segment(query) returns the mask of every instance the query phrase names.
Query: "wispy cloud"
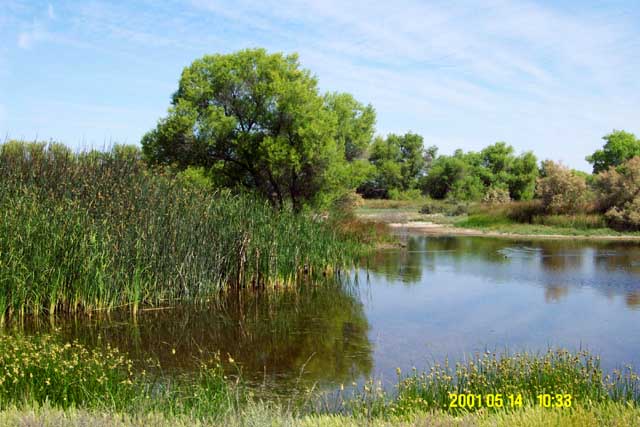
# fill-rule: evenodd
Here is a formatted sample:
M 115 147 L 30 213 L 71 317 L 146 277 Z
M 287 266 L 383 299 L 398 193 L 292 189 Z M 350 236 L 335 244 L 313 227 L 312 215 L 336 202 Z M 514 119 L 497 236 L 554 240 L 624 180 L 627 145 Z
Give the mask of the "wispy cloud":
M 445 152 L 458 148 L 477 149 L 496 140 L 507 140 L 520 150 L 529 149 L 586 169 L 584 156 L 601 144 L 600 136 L 616 127 L 640 132 L 640 80 L 636 79 L 640 63 L 639 4 L 624 0 L 612 0 L 605 7 L 598 1 L 570 2 L 546 2 L 530 0 L 398 0 L 392 3 L 383 1 L 299 0 L 233 0 L 183 0 L 120 2 L 90 0 L 80 3 L 62 0 L 37 6 L 16 0 L 8 0 L 20 48 L 27 49 L 43 41 L 64 50 L 83 49 L 89 60 L 98 60 L 119 70 L 123 65 L 157 82 L 156 87 L 174 87 L 178 74 L 166 77 L 160 72 L 167 69 L 178 70 L 199 55 L 256 46 L 286 52 L 299 51 L 303 65 L 318 75 L 322 89 L 353 92 L 360 100 L 374 104 L 378 112 L 378 129 L 381 133 L 411 130 L 424 134 L 429 143 L 438 143 Z M 134 87 L 122 86 L 123 96 Z
M 628 104 L 640 94 L 640 85 L 632 77 L 640 66 L 637 41 L 640 36 L 632 18 L 611 9 L 606 12 L 582 6 L 575 10 L 565 10 L 529 1 L 488 0 L 484 1 L 428 2 L 405 0 L 397 2 L 367 2 L 268 0 L 258 3 L 240 0 L 233 9 L 216 0 L 192 0 L 195 6 L 246 27 L 248 31 L 265 32 L 275 37 L 276 45 L 291 47 L 300 51 L 304 62 L 331 85 L 355 92 L 378 107 L 380 131 L 400 130 L 409 126 L 443 143 L 445 149 L 451 150 L 463 140 L 467 148 L 478 148 L 497 139 L 508 139 L 522 149 L 534 149 L 547 155 L 560 155 L 574 166 L 584 165 L 583 154 L 576 155 L 574 150 L 558 151 L 558 145 L 598 145 L 602 134 L 613 127 L 638 126 L 640 114 Z

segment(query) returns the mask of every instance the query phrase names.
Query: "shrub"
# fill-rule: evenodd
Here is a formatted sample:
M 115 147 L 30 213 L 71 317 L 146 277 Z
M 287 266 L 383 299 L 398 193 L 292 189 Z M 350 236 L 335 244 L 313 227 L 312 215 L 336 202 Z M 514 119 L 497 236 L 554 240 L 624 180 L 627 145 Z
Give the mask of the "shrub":
M 404 190 L 404 191 L 396 189 L 389 189 L 388 194 L 389 198 L 393 200 L 412 200 L 419 199 L 423 197 L 421 191 L 417 189 Z
M 509 203 L 511 200 L 508 190 L 503 188 L 491 187 L 487 191 L 482 199 L 483 203 L 492 204 L 490 205 L 498 204 L 502 204 Z
M 631 202 L 627 202 L 622 208 L 613 207 L 605 213 L 605 217 L 608 221 L 610 226 L 617 229 L 631 229 L 635 230 L 640 229 L 640 196 L 634 198 Z
M 484 192 L 484 185 L 481 179 L 476 175 L 468 175 L 453 184 L 450 193 L 447 194 L 447 198 L 455 200 L 477 201 L 481 199 Z
M 512 202 L 505 205 L 505 213 L 506 217 L 513 221 L 521 223 L 532 223 L 534 217 L 543 213 L 544 213 L 544 207 L 540 200 L 532 200 L 530 201 Z
M 598 206 L 601 212 L 605 212 L 605 216 L 612 227 L 630 229 L 636 229 L 640 228 L 640 155 L 625 162 L 621 165 L 617 167 L 610 167 L 608 170 L 597 175 L 596 182 L 596 186 L 598 193 Z
M 420 208 L 420 213 L 425 214 L 441 214 L 447 216 L 457 216 L 467 214 L 469 210 L 469 204 L 463 202 L 447 201 L 443 201 L 429 200 Z
M 537 184 L 536 194 L 541 200 L 543 208 L 547 213 L 560 214 L 576 213 L 583 209 L 587 201 L 587 186 L 584 177 L 578 175 L 562 164 L 548 160 L 544 162 L 542 167 L 543 171 L 542 177 L 538 179 Z
M 335 199 L 332 204 L 332 208 L 339 213 L 350 214 L 357 208 L 361 207 L 364 203 L 363 197 L 359 194 L 355 192 L 346 192 L 339 197 Z

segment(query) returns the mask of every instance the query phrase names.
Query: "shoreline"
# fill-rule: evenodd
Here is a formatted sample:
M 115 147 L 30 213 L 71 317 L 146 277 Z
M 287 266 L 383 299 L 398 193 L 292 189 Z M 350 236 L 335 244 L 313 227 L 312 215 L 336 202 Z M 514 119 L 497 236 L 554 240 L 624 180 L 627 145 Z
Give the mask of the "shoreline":
M 503 232 L 499 231 L 457 227 L 445 224 L 441 224 L 429 221 L 409 221 L 405 222 L 394 222 L 386 223 L 389 227 L 395 230 L 400 230 L 405 229 L 413 233 L 417 233 L 428 236 L 458 236 L 481 237 L 512 239 L 529 239 L 552 240 L 566 240 L 570 239 L 581 240 L 604 240 L 627 241 L 636 241 L 640 242 L 640 236 L 636 235 L 588 235 L 542 234 Z

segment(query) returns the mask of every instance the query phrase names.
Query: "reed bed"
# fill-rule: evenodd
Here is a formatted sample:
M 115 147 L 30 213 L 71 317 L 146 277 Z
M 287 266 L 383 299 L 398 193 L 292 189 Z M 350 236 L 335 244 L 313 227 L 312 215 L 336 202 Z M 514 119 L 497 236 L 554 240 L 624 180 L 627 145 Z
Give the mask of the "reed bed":
M 166 171 L 148 169 L 134 148 L 118 146 L 107 152 L 92 151 L 78 154 L 59 144 L 9 142 L 0 146 L 0 323 L 8 316 L 48 313 L 81 313 L 127 307 L 136 312 L 141 306 L 158 306 L 174 301 L 214 301 L 220 293 L 239 288 L 278 288 L 313 281 L 352 265 L 364 251 L 364 245 L 354 236 L 343 232 L 331 222 L 284 210 L 276 212 L 265 202 L 249 194 L 232 194 L 226 191 L 212 191 Z

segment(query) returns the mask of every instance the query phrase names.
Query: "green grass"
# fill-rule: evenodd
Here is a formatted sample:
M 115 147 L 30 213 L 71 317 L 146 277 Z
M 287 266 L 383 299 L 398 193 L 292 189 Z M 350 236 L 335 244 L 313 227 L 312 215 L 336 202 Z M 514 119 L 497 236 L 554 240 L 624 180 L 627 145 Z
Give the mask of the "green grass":
M 434 411 L 441 411 L 451 414 L 460 414 L 475 412 L 509 411 L 539 406 L 538 395 L 543 394 L 570 396 L 571 406 L 589 406 L 609 403 L 640 404 L 640 377 L 629 367 L 605 375 L 601 369 L 599 358 L 586 352 L 571 353 L 565 350 L 559 349 L 540 354 L 518 353 L 512 355 L 490 353 L 478 354 L 465 362 L 451 366 L 446 362 L 433 365 L 426 373 L 414 369 L 408 376 L 398 372 L 399 377 L 395 393 L 390 395 L 377 384 L 370 382 L 344 403 L 351 413 L 367 418 L 401 416 Z M 471 406 L 452 407 L 451 394 L 480 395 L 484 403 Z M 501 394 L 502 405 L 487 404 L 486 396 Z M 517 403 L 519 395 L 521 403 Z
M 306 396 L 307 402 L 258 398 L 242 382 L 226 377 L 219 358 L 204 365 L 193 375 L 167 376 L 145 371 L 114 348 L 89 349 L 77 343 L 66 343 L 51 335 L 39 336 L 2 335 L 0 341 L 0 426 L 114 425 L 125 426 L 151 425 L 304 426 L 417 426 L 421 425 L 466 426 L 520 425 L 525 426 L 570 425 L 581 426 L 612 425 L 635 426 L 640 419 L 639 401 L 640 383 L 637 375 L 629 369 L 606 376 L 600 371 L 598 358 L 584 352 L 573 354 L 562 350 L 550 351 L 541 355 L 524 354 L 500 355 L 485 353 L 457 366 L 435 365 L 428 372 L 400 374 L 396 392 L 388 396 L 368 382 L 354 395 L 342 396 L 334 404 L 338 411 L 330 412 L 313 410 L 320 397 Z M 477 394 L 520 393 L 524 396 L 522 406 L 457 410 L 449 408 L 451 392 Z M 539 406 L 533 396 L 539 393 L 568 393 L 572 395 L 571 408 L 547 408 Z
M 48 405 L 52 407 L 64 409 L 77 408 L 135 414 L 146 413 L 162 413 L 168 416 L 185 415 L 203 418 L 214 418 L 219 417 L 241 403 L 245 397 L 240 384 L 229 379 L 225 374 L 219 356 L 207 361 L 201 361 L 197 372 L 191 375 L 165 376 L 156 362 L 146 361 L 146 367 L 137 366 L 124 354 L 107 345 L 103 348 L 88 348 L 76 342 L 63 342 L 54 335 L 40 335 L 28 337 L 19 335 L 0 335 L 0 408 Z
M 192 417 L 182 416 L 168 417 L 162 414 L 154 413 L 134 416 L 122 413 L 89 411 L 78 409 L 61 410 L 48 407 L 12 408 L 0 412 L 0 427 L 58 427 L 62 426 L 77 427 L 93 426 L 98 427 L 133 427 L 146 426 L 169 427 L 202 427 L 206 426 L 235 427 L 251 426 L 256 427 L 360 427 L 364 425 L 375 427 L 423 427 L 427 426 L 448 427 L 598 427 L 634 427 L 640 425 L 640 411 L 637 407 L 621 404 L 606 404 L 594 405 L 588 408 L 578 406 L 570 410 L 558 410 L 529 407 L 515 412 L 489 413 L 477 413 L 460 416 L 454 416 L 441 412 L 418 414 L 409 419 L 402 418 L 363 420 L 341 415 L 296 416 L 280 408 L 263 403 L 248 406 L 239 411 L 227 415 L 221 420 L 203 420 Z
M 419 199 L 405 200 L 381 199 L 363 199 L 363 203 L 362 208 L 365 209 L 379 210 L 380 209 L 408 209 L 413 210 L 418 209 L 425 203 L 430 199 L 426 198 L 417 198 Z
M 140 307 L 165 305 L 175 301 L 197 302 L 216 299 L 219 294 L 239 287 L 272 288 L 290 287 L 320 279 L 342 268 L 350 268 L 367 247 L 356 230 L 340 227 L 331 219 L 319 220 L 308 214 L 295 214 L 287 209 L 276 212 L 265 202 L 252 195 L 215 191 L 161 170 L 149 170 L 133 151 L 116 146 L 111 152 L 72 153 L 62 145 L 11 143 L 0 145 L 0 307 L 0 326 L 7 316 L 87 312 L 127 307 L 135 313 Z
M 596 236 L 640 236 L 639 232 L 620 232 L 607 227 L 598 227 L 599 221 L 586 218 L 581 220 L 580 218 L 555 216 L 543 218 L 538 216 L 534 217 L 537 223 L 532 224 L 526 223 L 519 223 L 505 216 L 499 215 L 493 215 L 485 213 L 476 213 L 466 217 L 462 217 L 454 222 L 454 226 L 461 228 L 471 228 L 507 234 L 539 235 Z M 597 228 L 590 228 L 591 223 Z

